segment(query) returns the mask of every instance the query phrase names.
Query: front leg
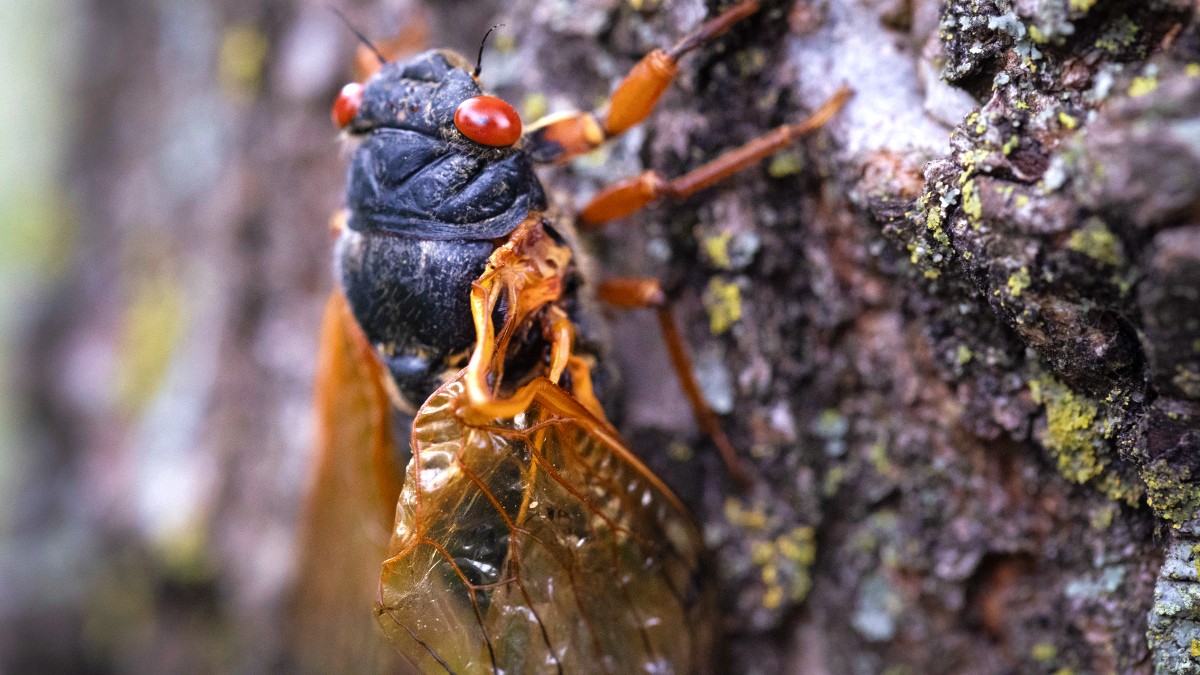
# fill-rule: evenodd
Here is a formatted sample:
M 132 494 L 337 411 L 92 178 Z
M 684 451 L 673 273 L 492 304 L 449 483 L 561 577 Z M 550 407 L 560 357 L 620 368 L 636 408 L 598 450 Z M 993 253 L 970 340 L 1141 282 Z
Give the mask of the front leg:
M 724 34 L 735 24 L 759 10 L 760 0 L 742 0 L 681 40 L 669 50 L 656 49 L 645 56 L 632 68 L 613 93 L 606 112 L 570 112 L 548 116 L 532 125 L 525 135 L 525 147 L 537 163 L 563 163 L 590 151 L 647 118 L 677 73 L 679 60 L 683 55 Z

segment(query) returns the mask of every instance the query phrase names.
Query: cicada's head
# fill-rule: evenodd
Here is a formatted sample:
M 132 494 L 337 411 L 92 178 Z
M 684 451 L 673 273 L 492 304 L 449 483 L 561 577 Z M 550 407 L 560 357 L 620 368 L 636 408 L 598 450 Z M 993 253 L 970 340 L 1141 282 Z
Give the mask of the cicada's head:
M 501 99 L 484 95 L 464 58 L 450 51 L 428 51 L 404 62 L 388 62 L 364 84 L 353 83 L 343 88 L 333 107 L 333 121 L 353 139 L 361 141 L 354 152 L 347 180 L 348 225 L 352 230 L 385 232 L 424 239 L 443 240 L 482 240 L 506 236 L 534 209 L 545 208 L 545 199 L 527 154 L 521 149 L 521 121 L 513 107 Z

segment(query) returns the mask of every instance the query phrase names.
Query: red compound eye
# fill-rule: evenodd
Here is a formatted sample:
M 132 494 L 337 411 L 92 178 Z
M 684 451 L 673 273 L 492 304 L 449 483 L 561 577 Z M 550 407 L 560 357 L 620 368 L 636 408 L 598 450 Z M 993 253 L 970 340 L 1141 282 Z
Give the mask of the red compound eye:
M 331 117 L 335 125 L 339 128 L 344 128 L 350 123 L 360 110 L 363 96 L 363 85 L 353 81 L 342 88 L 333 105 Z
M 490 96 L 477 96 L 463 101 L 457 109 L 454 117 L 455 127 L 468 138 L 483 145 L 498 147 L 508 146 L 517 142 L 521 136 L 522 128 L 519 116 L 513 107 L 502 99 Z

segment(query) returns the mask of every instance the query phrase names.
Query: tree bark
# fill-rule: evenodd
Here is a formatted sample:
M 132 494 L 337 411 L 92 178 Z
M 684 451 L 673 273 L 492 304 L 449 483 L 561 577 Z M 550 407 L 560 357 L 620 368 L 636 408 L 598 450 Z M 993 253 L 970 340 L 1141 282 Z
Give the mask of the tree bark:
M 690 421 L 650 315 L 613 315 L 611 344 L 624 379 L 620 427 L 628 442 L 694 509 L 714 553 L 722 606 L 721 671 L 823 673 L 1200 672 L 1200 522 L 1200 38 L 1190 1 L 1042 0 L 774 0 L 723 39 L 687 57 L 677 81 L 651 119 L 601 152 L 543 174 L 552 201 L 569 211 L 606 183 L 650 168 L 676 176 L 776 126 L 801 119 L 845 83 L 856 95 L 828 127 L 764 163 L 680 204 L 660 204 L 587 238 L 602 275 L 659 276 L 676 305 L 705 392 L 757 480 L 739 493 Z M 22 356 L 43 458 L 30 469 L 26 528 L 61 544 L 28 553 L 66 562 L 20 577 L 45 590 L 65 573 L 74 583 L 5 603 L 5 632 L 15 636 L 0 663 L 137 671 L 267 670 L 289 660 L 279 636 L 297 553 L 292 549 L 311 439 L 309 406 L 321 302 L 332 285 L 326 219 L 339 202 L 342 170 L 327 107 L 347 74 L 354 38 L 321 3 L 92 1 L 80 9 L 85 61 L 72 90 L 80 108 L 69 175 L 78 221 L 72 272 L 52 291 Z M 372 39 L 399 33 L 472 56 L 488 26 L 504 22 L 484 53 L 482 83 L 515 104 L 527 123 L 538 113 L 595 106 L 642 53 L 671 43 L 722 5 L 694 0 L 478 0 L 449 4 L 397 0 L 344 7 Z M 55 654 L 47 634 L 73 645 Z

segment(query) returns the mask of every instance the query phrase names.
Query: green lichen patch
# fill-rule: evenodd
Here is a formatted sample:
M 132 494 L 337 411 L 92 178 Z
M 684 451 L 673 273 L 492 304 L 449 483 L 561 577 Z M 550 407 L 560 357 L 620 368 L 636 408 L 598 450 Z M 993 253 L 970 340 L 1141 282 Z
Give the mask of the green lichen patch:
M 1125 254 L 1121 242 L 1100 218 L 1090 218 L 1077 230 L 1073 232 L 1067 243 L 1068 248 L 1106 265 L 1117 267 L 1124 265 L 1125 261 Z
M 900 243 L 908 252 L 908 259 L 914 273 L 930 281 L 936 281 L 956 253 L 949 229 L 962 191 L 961 183 L 954 183 L 954 174 L 946 173 L 933 180 L 925 193 L 915 201 L 915 209 L 905 214 L 906 220 L 905 227 L 896 229 L 890 233 L 898 238 Z M 940 164 L 944 170 L 953 167 L 948 161 Z
M 745 505 L 739 500 L 730 497 L 725 503 L 724 514 L 727 521 L 738 528 L 752 530 L 761 530 L 768 525 L 768 516 L 760 504 Z
M 1142 475 L 1148 490 L 1147 502 L 1158 516 L 1176 528 L 1193 519 L 1200 511 L 1200 486 L 1192 479 L 1191 470 L 1185 466 L 1173 465 L 1160 458 L 1143 468 Z
M 1042 662 L 1049 662 L 1054 660 L 1058 655 L 1058 649 L 1053 643 L 1047 642 L 1039 642 L 1034 645 L 1031 650 L 1031 656 L 1035 661 Z
M 1072 482 L 1083 483 L 1101 475 L 1107 463 L 1099 458 L 1098 447 L 1103 434 L 1098 437 L 1093 427 L 1098 414 L 1098 405 L 1054 383 L 1042 391 L 1046 406 L 1047 430 L 1042 443 L 1057 456 L 1060 472 Z
M 228 29 L 222 37 L 218 60 L 218 72 L 220 84 L 224 91 L 238 97 L 252 98 L 259 92 L 262 86 L 264 70 L 269 49 L 268 37 L 256 28 L 249 25 L 240 25 Z
M 1059 472 L 1070 481 L 1081 484 L 1090 484 L 1111 499 L 1136 506 L 1142 499 L 1144 488 L 1137 480 L 1125 476 L 1116 464 L 1116 453 L 1112 446 L 1113 426 L 1101 404 L 1073 391 L 1052 377 L 1042 377 L 1031 382 L 1031 392 L 1035 401 L 1045 405 L 1046 425 L 1039 440 L 1055 459 Z
M 1014 298 L 1020 297 L 1025 290 L 1031 285 L 1031 279 L 1028 268 L 1023 266 L 1008 277 L 1007 283 L 1007 287 L 1009 295 Z
M 926 227 L 935 241 L 944 246 L 948 246 L 950 243 L 949 237 L 943 228 L 944 214 L 940 208 L 935 207 L 930 209 L 927 213 L 925 221 Z
M 968 180 L 963 186 L 962 194 L 963 196 L 963 209 L 973 226 L 978 227 L 979 222 L 982 217 L 982 204 L 974 180 Z
M 802 154 L 797 151 L 780 152 L 772 158 L 768 164 L 767 168 L 767 172 L 770 177 L 778 179 L 794 175 L 800 173 L 804 168 L 804 159 Z
M 719 277 L 715 277 L 710 280 L 703 294 L 703 303 L 709 315 L 711 331 L 715 336 L 729 331 L 742 317 L 742 298 L 740 288 L 736 282 L 727 281 Z
M 1139 29 L 1138 25 L 1127 16 L 1122 16 L 1110 24 L 1105 32 L 1094 43 L 1096 47 L 1111 54 L 1119 54 L 1136 45 Z
M 1135 98 L 1147 95 L 1155 91 L 1158 87 L 1158 82 L 1156 77 L 1147 75 L 1134 78 L 1130 84 L 1128 91 L 1129 96 Z
M 1176 364 L 1175 372 L 1170 381 L 1176 388 L 1187 396 L 1193 398 L 1200 398 L 1200 373 L 1190 369 L 1181 364 Z
M 765 625 L 778 620 L 779 616 L 804 601 L 812 586 L 811 569 L 817 558 L 816 530 L 812 525 L 794 523 L 795 514 L 785 510 L 781 512 L 765 501 L 730 498 L 725 501 L 724 515 L 727 523 L 739 531 L 738 546 L 723 549 L 721 555 L 726 573 L 744 578 L 747 584 L 741 602 L 754 609 L 757 620 Z
M 729 245 L 732 239 L 733 233 L 727 229 L 705 238 L 701 242 L 703 252 L 710 262 L 718 269 L 728 270 L 732 267 L 729 249 Z
M 964 344 L 958 344 L 955 350 L 954 361 L 958 366 L 964 366 L 975 358 L 975 354 L 969 347 Z
M 815 530 L 808 526 L 800 526 L 769 540 L 758 540 L 751 545 L 751 560 L 760 570 L 760 579 L 763 585 L 762 606 L 767 609 L 778 609 L 786 602 L 799 603 L 806 597 L 812 583 L 809 571 L 816 558 Z
M 150 273 L 130 280 L 129 299 L 122 317 L 118 367 L 116 380 L 120 403 L 124 410 L 132 414 L 144 408 L 158 392 L 166 376 L 173 357 L 186 330 L 185 294 L 175 279 L 167 274 Z

